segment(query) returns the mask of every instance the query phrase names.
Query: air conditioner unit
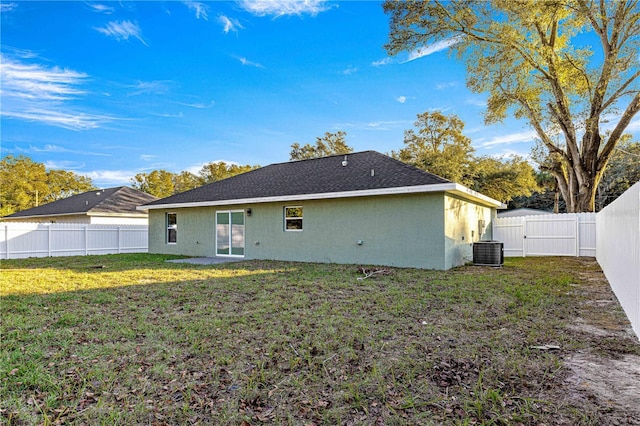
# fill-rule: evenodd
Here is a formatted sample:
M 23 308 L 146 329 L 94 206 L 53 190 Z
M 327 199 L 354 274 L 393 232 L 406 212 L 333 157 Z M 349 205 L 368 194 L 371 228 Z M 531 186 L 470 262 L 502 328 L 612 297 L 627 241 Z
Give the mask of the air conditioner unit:
M 498 241 L 481 241 L 473 243 L 473 264 L 479 266 L 494 266 L 498 267 L 503 265 L 504 261 L 503 243 Z

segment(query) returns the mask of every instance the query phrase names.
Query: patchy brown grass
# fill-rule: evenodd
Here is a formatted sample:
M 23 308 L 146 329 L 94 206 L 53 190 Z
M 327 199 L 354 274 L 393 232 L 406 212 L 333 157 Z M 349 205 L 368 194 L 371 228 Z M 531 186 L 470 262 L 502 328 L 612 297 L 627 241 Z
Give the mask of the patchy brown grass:
M 605 400 L 584 383 L 585 372 L 570 363 L 579 355 L 620 362 L 640 356 L 640 344 L 628 333 L 626 320 L 594 261 L 570 258 L 509 259 L 501 270 L 469 266 L 446 272 L 398 269 L 366 277 L 356 266 L 251 261 L 213 266 L 167 264 L 163 255 L 119 255 L 76 258 L 32 259 L 3 262 L 0 277 L 0 306 L 2 311 L 0 369 L 0 419 L 9 424 L 266 424 L 317 425 L 486 424 L 634 424 L 635 411 Z M 556 351 L 532 348 L 545 345 L 560 346 Z

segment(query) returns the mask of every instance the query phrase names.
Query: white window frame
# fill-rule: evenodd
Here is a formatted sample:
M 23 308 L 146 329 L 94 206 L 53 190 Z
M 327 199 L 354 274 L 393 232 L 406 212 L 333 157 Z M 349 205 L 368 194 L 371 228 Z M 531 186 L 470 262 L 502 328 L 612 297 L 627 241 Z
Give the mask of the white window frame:
M 285 206 L 283 210 L 283 214 L 284 224 L 283 222 L 285 232 L 302 232 L 304 228 L 304 219 L 303 221 L 304 214 L 304 210 L 302 205 L 297 205 L 293 206 Z M 301 229 L 289 229 L 287 226 L 287 222 L 290 220 L 300 220 L 302 224 Z M 287 209 L 300 209 L 302 214 L 300 217 L 287 217 Z
M 175 212 L 167 212 L 165 216 L 165 223 L 166 227 L 165 234 L 165 243 L 173 245 L 177 244 L 177 232 L 178 234 L 177 226 L 177 213 Z M 171 229 L 175 230 L 175 241 L 169 241 L 169 232 Z M 175 216 L 175 221 L 176 223 L 174 225 L 170 225 L 169 222 L 169 218 L 170 214 Z

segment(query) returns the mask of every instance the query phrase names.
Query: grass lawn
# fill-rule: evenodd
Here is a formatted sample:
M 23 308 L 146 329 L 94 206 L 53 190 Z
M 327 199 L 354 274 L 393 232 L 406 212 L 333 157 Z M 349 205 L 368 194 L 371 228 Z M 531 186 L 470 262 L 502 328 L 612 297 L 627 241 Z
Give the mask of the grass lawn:
M 640 353 L 640 346 L 615 336 L 593 338 L 570 326 L 580 306 L 580 317 L 601 323 L 625 321 L 619 309 L 586 303 L 589 285 L 578 275 L 589 267 L 597 272 L 597 264 L 573 258 L 509 258 L 502 269 L 467 266 L 445 272 L 394 268 L 391 273 L 362 280 L 356 266 L 257 261 L 205 266 L 166 263 L 167 256 L 137 254 L 2 261 L 0 276 L 0 424 L 119 424 L 340 425 L 489 424 L 599 424 L 623 415 L 611 408 L 605 410 L 593 399 L 573 396 L 566 386 L 570 372 L 562 359 L 577 351 L 594 351 L 610 357 Z M 560 350 L 533 349 L 541 345 L 558 345 Z

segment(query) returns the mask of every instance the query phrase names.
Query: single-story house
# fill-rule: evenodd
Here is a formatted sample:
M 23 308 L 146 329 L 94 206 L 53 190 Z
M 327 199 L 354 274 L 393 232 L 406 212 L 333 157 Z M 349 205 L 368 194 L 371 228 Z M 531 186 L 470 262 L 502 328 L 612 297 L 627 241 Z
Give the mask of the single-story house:
M 157 200 L 157 197 L 129 187 L 122 186 L 112 188 L 93 190 L 15 213 L 1 218 L 0 221 L 11 222 L 66 223 L 141 225 L 148 225 L 148 212 L 138 210 L 137 206 Z
M 547 211 L 538 209 L 524 208 L 518 208 L 516 209 L 508 210 L 504 210 L 497 213 L 497 217 L 501 218 L 504 217 L 516 217 L 538 215 L 548 215 L 554 213 L 551 211 Z
M 354 153 L 271 165 L 146 204 L 138 208 L 149 211 L 149 252 L 154 253 L 333 263 L 380 265 L 437 269 L 448 269 L 472 260 L 472 243 L 481 239 L 491 239 L 491 222 L 502 203 L 457 184 L 374 151 Z

